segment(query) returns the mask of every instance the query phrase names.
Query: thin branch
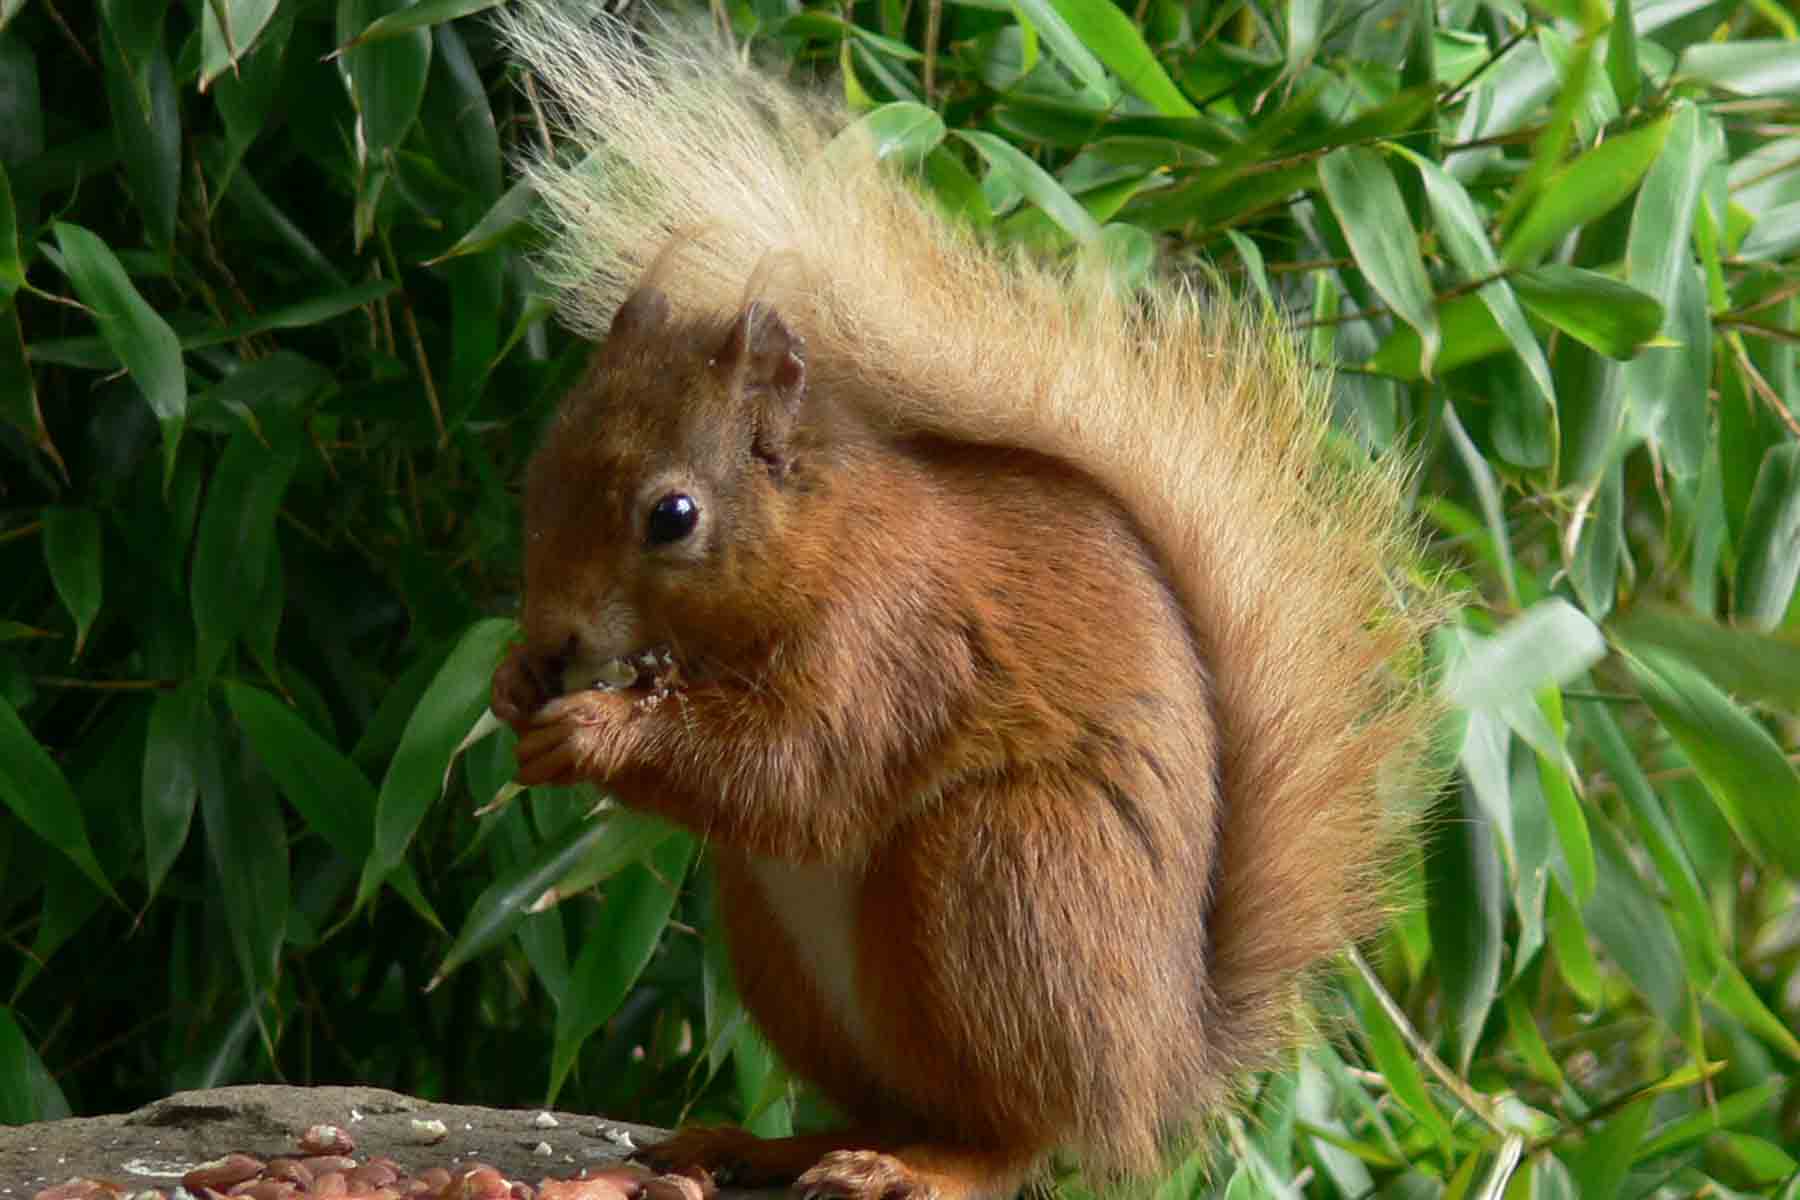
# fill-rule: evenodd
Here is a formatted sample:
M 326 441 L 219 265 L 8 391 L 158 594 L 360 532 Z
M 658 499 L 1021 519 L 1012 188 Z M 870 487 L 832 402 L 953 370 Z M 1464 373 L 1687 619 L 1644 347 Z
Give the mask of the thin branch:
M 1510 1131 L 1499 1119 L 1489 1101 L 1455 1073 L 1440 1059 L 1417 1031 L 1356 948 L 1352 945 L 1347 951 L 1350 959 L 1387 1017 L 1395 1026 L 1423 1065 L 1480 1121 L 1502 1137 L 1509 1136 Z

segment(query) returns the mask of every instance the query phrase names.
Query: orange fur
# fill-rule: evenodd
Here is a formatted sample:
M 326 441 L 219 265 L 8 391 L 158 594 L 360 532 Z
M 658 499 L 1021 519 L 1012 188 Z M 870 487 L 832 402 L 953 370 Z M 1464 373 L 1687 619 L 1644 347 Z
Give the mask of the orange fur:
M 527 480 L 526 643 L 495 677 L 495 711 L 519 727 L 522 782 L 593 780 L 714 840 L 735 968 L 746 1003 L 782 1055 L 851 1114 L 858 1133 L 759 1148 L 756 1169 L 830 1195 L 998 1195 L 1054 1147 L 1071 1146 L 1105 1169 L 1148 1169 L 1167 1131 L 1220 1105 L 1234 1076 L 1285 1045 L 1304 972 L 1380 915 L 1379 872 L 1433 712 L 1414 657 L 1437 609 L 1406 577 L 1411 550 L 1396 471 L 1329 446 L 1323 391 L 1276 330 L 1175 288 L 1124 299 L 1091 270 L 1062 271 L 997 252 L 950 226 L 819 104 L 714 52 L 648 48 L 530 7 L 508 19 L 514 41 L 555 86 L 578 142 L 604 148 L 605 168 L 540 166 L 535 177 L 562 226 L 557 253 L 572 319 L 606 338 L 548 435 Z M 656 690 L 583 691 L 609 658 L 668 646 L 677 668 Z M 667 545 L 648 537 L 647 512 L 675 493 L 698 503 L 695 529 Z M 691 1134 L 664 1152 L 674 1161 L 721 1165 L 742 1140 Z

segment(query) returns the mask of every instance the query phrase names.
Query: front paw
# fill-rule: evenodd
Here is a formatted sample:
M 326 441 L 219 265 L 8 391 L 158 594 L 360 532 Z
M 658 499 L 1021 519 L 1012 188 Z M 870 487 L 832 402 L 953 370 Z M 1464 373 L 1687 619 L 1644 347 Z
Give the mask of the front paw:
M 622 694 L 588 690 L 557 697 L 542 705 L 524 721 L 515 753 L 519 765 L 514 780 L 525 786 L 549 785 L 562 786 L 586 780 L 603 781 L 617 768 L 624 723 L 632 714 L 632 701 Z
M 665 1174 L 701 1169 L 722 1182 L 743 1186 L 757 1186 L 765 1182 L 752 1165 L 764 1140 L 741 1129 L 733 1127 L 686 1127 L 661 1142 L 641 1148 L 632 1157 L 649 1168 Z M 786 1178 L 778 1178 L 772 1182 L 784 1182 L 793 1176 L 790 1172 Z
M 795 1190 L 808 1200 L 933 1200 L 935 1190 L 897 1156 L 872 1150 L 838 1150 L 827 1154 L 795 1181 Z
M 525 645 L 516 645 L 496 670 L 492 681 L 490 706 L 496 717 L 522 732 L 531 718 L 551 697 L 536 659 Z

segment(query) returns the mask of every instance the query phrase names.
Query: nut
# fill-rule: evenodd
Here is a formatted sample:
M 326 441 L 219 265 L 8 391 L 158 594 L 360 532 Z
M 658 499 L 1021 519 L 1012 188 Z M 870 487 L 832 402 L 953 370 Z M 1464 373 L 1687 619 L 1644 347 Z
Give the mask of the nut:
M 543 1179 L 538 1188 L 538 1200 L 627 1200 L 626 1195 L 612 1181 L 599 1177 L 590 1177 L 585 1179 L 567 1180 Z
M 300 1149 L 309 1155 L 343 1155 L 351 1152 L 355 1145 L 354 1139 L 340 1126 L 329 1124 L 316 1124 L 306 1129 L 299 1141 Z
M 191 1191 L 198 1192 L 203 1188 L 224 1192 L 236 1185 L 259 1175 L 264 1170 L 264 1163 L 248 1155 L 234 1153 L 201 1165 L 187 1172 L 182 1178 L 182 1184 Z

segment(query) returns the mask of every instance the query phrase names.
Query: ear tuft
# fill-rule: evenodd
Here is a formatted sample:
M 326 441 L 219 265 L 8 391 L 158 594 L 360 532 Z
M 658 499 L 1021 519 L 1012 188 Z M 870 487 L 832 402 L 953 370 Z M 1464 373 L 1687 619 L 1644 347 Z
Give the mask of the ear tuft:
M 714 370 L 729 382 L 734 394 L 749 404 L 753 428 L 751 452 L 767 464 L 778 481 L 794 469 L 790 440 L 805 392 L 806 371 L 804 342 L 771 306 L 754 301 L 740 312 L 710 362 Z

